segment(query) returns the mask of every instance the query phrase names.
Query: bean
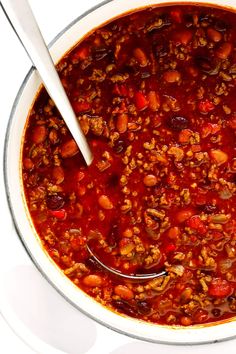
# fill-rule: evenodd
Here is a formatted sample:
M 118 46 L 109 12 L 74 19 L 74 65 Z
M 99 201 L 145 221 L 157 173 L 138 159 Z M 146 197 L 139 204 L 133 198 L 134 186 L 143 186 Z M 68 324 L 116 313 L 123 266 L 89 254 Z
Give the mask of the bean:
M 68 141 L 61 146 L 61 154 L 62 158 L 68 158 L 73 156 L 79 152 L 78 147 L 74 139 L 72 139 Z
M 218 42 L 222 39 L 222 34 L 216 30 L 212 28 L 208 28 L 207 30 L 207 34 L 210 40 L 212 40 L 212 41 L 217 43 Z
M 221 314 L 221 310 L 217 308 L 213 308 L 215 309 L 211 309 L 213 310 L 211 311 L 214 317 L 219 317 Z
M 184 326 L 188 326 L 192 324 L 192 319 L 190 317 L 186 316 L 182 316 L 180 319 L 180 323 Z
M 171 227 L 168 231 L 168 233 L 167 234 L 170 239 L 177 239 L 180 233 L 180 231 L 179 227 Z
M 109 198 L 109 197 L 105 195 L 101 195 L 98 199 L 98 202 L 100 206 L 104 209 L 108 210 L 113 208 L 113 204 Z
M 52 171 L 52 176 L 56 184 L 61 184 L 64 180 L 64 171 L 62 167 L 60 166 L 55 166 Z
M 160 99 L 158 94 L 154 91 L 150 91 L 147 96 L 148 98 L 149 103 L 149 107 L 153 112 L 154 110 L 154 112 L 158 110 L 160 106 Z
M 86 286 L 91 287 L 101 287 L 102 285 L 102 279 L 99 275 L 95 275 L 91 274 L 86 276 L 85 276 L 83 280 L 83 282 Z
M 217 210 L 217 206 L 212 204 L 206 204 L 203 209 L 204 212 L 208 214 L 212 214 L 213 213 Z
M 219 149 L 214 149 L 216 150 L 211 150 L 210 152 L 210 156 L 218 166 L 219 166 L 227 162 L 228 161 L 228 157 L 227 153 L 226 153 Z
M 39 125 L 37 126 L 33 129 L 32 140 L 35 144 L 39 144 L 45 141 L 47 134 L 47 130 L 45 126 L 43 125 Z
M 47 196 L 46 204 L 47 202 L 47 207 L 52 210 L 58 210 L 62 208 L 65 202 L 64 198 L 61 196 L 57 194 L 53 194 L 55 195 L 51 195 Z
M 150 313 L 151 309 L 151 308 L 150 304 L 146 301 L 138 301 L 137 303 L 137 307 L 139 314 L 146 315 L 148 315 Z
M 182 210 L 178 212 L 177 211 L 176 218 L 177 222 L 181 223 L 187 220 L 192 216 L 194 215 L 194 214 L 193 210 L 189 209 L 185 209 L 183 210 Z
M 125 133 L 127 131 L 128 123 L 128 115 L 125 113 L 121 113 L 123 114 L 119 114 L 118 117 L 116 126 L 119 133 Z
M 223 43 L 219 48 L 218 48 L 216 52 L 216 56 L 220 59 L 224 60 L 228 58 L 232 50 L 232 44 L 228 42 Z
M 177 45 L 179 44 L 186 45 L 191 41 L 192 37 L 192 31 L 188 30 L 181 30 L 183 31 L 179 31 L 174 34 L 174 40 Z
M 163 75 L 164 80 L 169 83 L 172 83 L 179 82 L 181 78 L 181 73 L 180 75 L 179 71 L 175 70 L 170 70 L 166 71 Z
M 146 185 L 144 186 L 150 187 L 155 186 L 157 183 L 157 177 L 155 175 L 149 174 L 150 175 L 146 175 L 143 180 L 143 183 Z
M 31 170 L 34 166 L 34 165 L 33 161 L 29 158 L 24 158 L 23 163 L 25 169 L 27 170 Z
M 119 296 L 123 299 L 125 300 L 129 300 L 133 299 L 134 295 L 133 291 L 126 286 L 122 285 L 117 285 L 114 289 L 115 294 Z
M 123 231 L 123 235 L 125 238 L 129 238 L 133 236 L 133 230 L 131 228 L 127 228 Z
M 175 130 L 179 131 L 187 128 L 189 124 L 189 122 L 187 118 L 179 116 L 174 116 L 169 119 L 168 124 L 173 130 Z
M 137 314 L 136 309 L 127 302 L 123 300 L 113 300 L 112 303 L 113 306 L 119 310 L 127 314 L 132 316 L 136 316 Z
M 142 49 L 140 48 L 136 48 L 133 53 L 135 58 L 136 58 L 139 63 L 141 67 L 143 67 L 147 66 L 148 60 L 146 55 Z

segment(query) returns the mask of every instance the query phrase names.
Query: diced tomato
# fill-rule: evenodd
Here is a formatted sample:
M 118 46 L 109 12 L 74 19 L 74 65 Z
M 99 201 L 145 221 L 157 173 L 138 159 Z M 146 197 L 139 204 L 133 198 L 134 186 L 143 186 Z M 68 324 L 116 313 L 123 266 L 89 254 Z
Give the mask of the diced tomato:
M 63 220 L 66 218 L 67 214 L 65 210 L 66 209 L 61 209 L 59 210 L 49 210 L 50 215 L 58 219 Z
M 168 253 L 172 252 L 176 250 L 176 245 L 175 245 L 171 243 L 169 244 L 165 247 L 165 252 Z
M 174 9 L 176 10 L 173 10 L 170 12 L 171 18 L 175 21 L 173 22 L 180 23 L 182 22 L 182 11 L 179 9 Z
M 193 135 L 193 131 L 189 129 L 184 129 L 180 131 L 179 136 L 179 142 L 182 144 L 188 144 L 192 135 Z
M 85 102 L 72 102 L 72 105 L 74 110 L 76 114 L 83 112 L 89 111 L 91 107 L 90 104 L 91 103 Z
M 148 101 L 143 93 L 139 91 L 140 92 L 136 92 L 134 96 L 135 106 L 136 104 L 137 109 L 141 111 L 142 110 L 146 109 L 148 106 Z
M 228 124 L 232 129 L 236 130 L 236 117 L 232 117 L 229 121 Z
M 207 195 L 201 194 L 197 194 L 195 201 L 196 204 L 199 205 L 205 205 L 207 201 L 206 196 Z
M 198 107 L 200 112 L 204 114 L 208 113 L 213 110 L 214 110 L 215 107 L 213 103 L 207 99 L 205 100 L 203 100 L 199 102 Z
M 229 296 L 232 293 L 233 289 L 231 285 L 227 280 L 220 278 L 214 278 L 211 283 L 209 287 L 208 292 L 210 296 L 218 297 L 223 298 L 221 297 L 225 297 Z
M 88 47 L 81 47 L 83 48 L 79 48 L 75 53 L 74 51 L 72 58 L 76 60 L 83 60 L 87 58 L 89 56 L 90 52 Z
M 201 138 L 205 138 L 210 135 L 213 134 L 213 135 L 220 131 L 220 126 L 217 124 L 207 123 L 202 126 Z
M 200 216 L 199 215 L 196 215 L 192 216 L 189 220 L 188 219 L 186 223 L 191 229 L 196 230 L 201 234 L 203 234 L 207 231 L 206 227 L 200 218 Z

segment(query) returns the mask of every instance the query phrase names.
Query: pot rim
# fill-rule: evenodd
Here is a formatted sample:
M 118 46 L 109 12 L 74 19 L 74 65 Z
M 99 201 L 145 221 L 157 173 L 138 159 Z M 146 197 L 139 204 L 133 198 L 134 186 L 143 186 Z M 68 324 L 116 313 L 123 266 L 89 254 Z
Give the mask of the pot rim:
M 117 326 L 109 324 L 109 321 L 103 320 L 92 314 L 87 310 L 80 306 L 71 299 L 59 287 L 56 283 L 42 267 L 29 247 L 21 231 L 18 220 L 19 216 L 15 215 L 14 204 L 11 197 L 11 190 L 8 173 L 8 160 L 11 130 L 18 105 L 21 99 L 28 82 L 37 69 L 32 66 L 26 75 L 20 87 L 13 104 L 8 121 L 4 145 L 3 169 L 5 189 L 8 205 L 16 232 L 22 244 L 30 258 L 40 272 L 44 277 L 56 290 L 67 301 L 84 314 L 102 325 L 117 332 L 128 336 L 134 339 L 140 339 L 148 342 L 161 343 L 175 345 L 182 345 L 214 343 L 229 340 L 236 337 L 235 331 L 236 325 L 235 326 L 236 317 L 228 320 L 202 325 L 198 325 L 187 327 L 165 326 L 149 323 L 118 314 L 101 305 L 85 293 L 87 297 L 98 306 L 102 306 L 106 311 L 111 312 L 117 317 L 117 321 L 122 318 L 127 321 L 133 322 L 133 326 L 137 325 L 155 327 L 158 335 L 158 329 L 165 328 L 171 336 L 171 332 L 182 332 L 186 336 L 185 340 L 174 339 L 161 339 L 142 336 L 140 332 L 134 333 L 136 331 L 130 332 Z M 75 19 L 55 36 L 48 46 L 50 49 L 70 29 L 88 15 L 112 2 L 116 2 L 119 0 L 105 0 L 92 7 Z M 196 335 L 198 331 L 210 329 L 219 328 L 223 329 L 226 325 L 230 325 L 230 335 L 220 334 L 218 338 L 207 338 L 196 340 L 193 335 L 193 330 Z M 234 7 L 224 4 L 219 4 L 220 0 L 217 4 L 213 4 L 213 0 L 203 1 L 184 0 L 179 5 L 187 5 L 187 4 L 207 7 L 212 6 L 219 8 L 231 10 L 236 10 L 236 3 Z M 159 6 L 168 6 L 178 4 L 178 1 L 171 1 L 165 0 Z M 151 0 L 150 5 L 159 5 L 158 0 Z M 137 8 L 131 8 L 129 11 L 141 9 L 139 5 Z M 69 47 L 65 53 L 72 48 L 76 43 Z M 191 334 L 191 341 L 187 338 Z M 50 260 L 55 265 L 53 266 L 58 268 L 50 258 Z M 48 256 L 41 246 L 43 252 Z M 34 96 L 37 96 L 36 90 Z M 143 8 L 147 7 L 148 5 L 143 6 Z M 125 12 L 121 12 L 120 16 Z M 79 40 L 83 38 L 82 36 Z

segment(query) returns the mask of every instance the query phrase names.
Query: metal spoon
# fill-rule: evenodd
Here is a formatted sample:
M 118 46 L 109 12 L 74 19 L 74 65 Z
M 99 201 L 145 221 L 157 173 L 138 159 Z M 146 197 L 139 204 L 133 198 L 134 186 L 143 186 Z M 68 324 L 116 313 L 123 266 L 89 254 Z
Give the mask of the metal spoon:
M 2 7 L 5 14 L 18 37 L 33 63 L 37 69 L 48 92 L 62 116 L 66 124 L 77 144 L 83 156 L 85 161 L 88 165 L 92 162 L 93 156 L 69 101 L 56 70 L 49 52 L 27 0 L 2 0 L 0 4 Z
M 107 266 L 100 260 L 97 257 L 93 252 L 87 243 L 87 247 L 88 251 L 94 260 L 101 266 L 109 272 L 119 277 L 121 277 L 128 280 L 139 281 L 145 281 L 149 280 L 163 276 L 165 276 L 168 274 L 165 270 L 160 272 L 148 274 L 138 274 L 130 275 L 124 274 L 119 271 Z

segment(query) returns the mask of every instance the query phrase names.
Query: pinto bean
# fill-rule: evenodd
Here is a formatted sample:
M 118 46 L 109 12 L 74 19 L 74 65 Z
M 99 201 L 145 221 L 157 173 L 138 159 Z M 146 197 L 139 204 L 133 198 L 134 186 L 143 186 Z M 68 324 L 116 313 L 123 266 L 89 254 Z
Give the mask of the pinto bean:
M 83 280 L 83 282 L 86 286 L 91 287 L 101 287 L 102 285 L 102 278 L 98 275 L 91 274 L 86 276 L 85 276 Z
M 210 156 L 218 166 L 219 166 L 227 162 L 228 161 L 228 157 L 227 153 L 226 153 L 219 149 L 215 149 L 210 151 Z
M 216 30 L 212 28 L 208 28 L 207 30 L 207 34 L 210 40 L 212 40 L 214 42 L 219 42 L 222 38 L 222 34 Z
M 34 165 L 33 161 L 29 158 L 24 158 L 23 163 L 24 168 L 27 170 L 31 170 L 34 166 Z
M 179 237 L 180 231 L 179 227 L 171 227 L 168 231 L 168 233 L 167 234 L 170 239 L 177 239 Z
M 109 198 L 109 197 L 105 195 L 101 195 L 98 199 L 98 202 L 100 206 L 104 209 L 109 210 L 109 209 L 113 209 L 113 204 Z
M 125 133 L 127 131 L 128 123 L 128 115 L 125 113 L 121 113 L 123 114 L 119 114 L 118 117 L 116 126 L 119 133 Z
M 115 294 L 119 296 L 121 296 L 119 297 L 125 300 L 129 300 L 133 299 L 134 295 L 133 291 L 126 286 L 124 285 L 117 285 L 114 290 Z
M 157 183 L 157 177 L 155 175 L 149 174 L 150 175 L 146 175 L 143 180 L 143 183 L 146 185 L 144 186 L 150 187 L 155 186 Z
M 184 326 L 188 326 L 192 324 L 192 319 L 190 317 L 186 316 L 182 316 L 180 319 L 180 323 Z
M 46 125 L 39 125 L 37 126 L 33 129 L 32 140 L 35 144 L 39 144 L 44 142 L 46 138 L 47 134 L 47 130 L 45 126 Z
M 140 65 L 142 67 L 143 67 L 147 66 L 148 60 L 146 55 L 142 49 L 141 48 L 138 48 L 134 49 L 134 53 L 133 51 L 134 56 Z
M 193 210 L 189 209 L 184 209 L 177 212 L 176 217 L 177 222 L 181 223 L 187 220 L 192 216 L 194 215 L 194 214 Z
M 61 154 L 62 158 L 68 158 L 73 156 L 79 152 L 78 147 L 74 139 L 72 139 L 68 141 L 61 146 Z
M 149 107 L 153 112 L 154 110 L 154 112 L 158 110 L 160 106 L 160 98 L 158 94 L 154 91 L 150 91 L 147 96 L 148 98 L 149 103 Z
M 216 52 L 216 56 L 220 59 L 224 60 L 228 58 L 232 50 L 232 44 L 228 42 L 223 43 L 219 48 L 218 48 Z
M 164 71 L 163 77 L 166 82 L 170 83 L 174 83 L 179 82 L 181 78 L 181 73 L 180 75 L 179 71 L 175 70 L 169 70 L 165 72 Z

